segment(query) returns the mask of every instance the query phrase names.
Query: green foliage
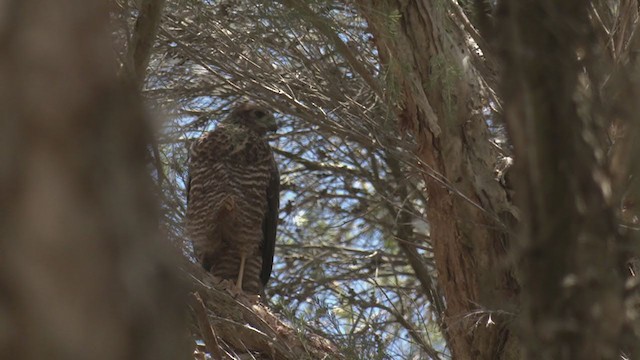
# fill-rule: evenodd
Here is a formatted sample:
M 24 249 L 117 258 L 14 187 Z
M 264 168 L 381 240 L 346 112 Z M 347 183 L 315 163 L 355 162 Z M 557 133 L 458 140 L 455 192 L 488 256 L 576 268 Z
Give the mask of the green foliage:
M 456 97 L 458 83 L 462 77 L 462 70 L 457 66 L 457 62 L 447 58 L 444 54 L 440 54 L 431 59 L 430 67 L 432 76 L 429 83 L 426 88 L 427 88 L 434 92 L 441 94 L 443 102 L 445 106 L 448 123 L 457 118 L 456 115 L 457 106 Z
M 398 10 L 394 9 L 389 12 L 389 13 L 386 18 L 386 20 L 385 24 L 387 28 L 388 33 L 392 35 L 393 36 L 397 35 L 397 27 L 399 23 L 402 16 Z

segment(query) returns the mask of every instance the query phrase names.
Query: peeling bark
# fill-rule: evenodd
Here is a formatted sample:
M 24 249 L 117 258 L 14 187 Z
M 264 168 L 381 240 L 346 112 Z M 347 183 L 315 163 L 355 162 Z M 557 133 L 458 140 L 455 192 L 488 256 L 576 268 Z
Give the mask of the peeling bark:
M 296 329 L 285 323 L 264 304 L 249 299 L 243 295 L 234 298 L 225 290 L 217 288 L 210 274 L 206 272 L 198 265 L 186 262 L 184 266 L 192 286 L 194 300 L 191 301 L 192 312 L 197 328 L 193 328 L 196 338 L 204 339 L 206 351 L 214 358 L 220 354 L 226 354 L 241 358 L 249 357 L 259 359 L 290 360 L 307 359 L 305 360 L 344 359 L 334 344 L 317 335 L 305 332 L 301 329 Z
M 508 227 L 504 219 L 511 221 L 517 217 L 504 190 L 494 178 L 493 171 L 496 157 L 489 142 L 490 135 L 482 114 L 486 96 L 485 89 L 474 70 L 467 62 L 468 55 L 460 29 L 450 24 L 445 10 L 427 1 L 362 1 L 357 2 L 374 35 L 381 59 L 391 76 L 392 82 L 388 87 L 398 92 L 398 111 L 399 125 L 415 134 L 419 144 L 418 154 L 425 172 L 429 205 L 427 214 L 430 225 L 439 284 L 446 298 L 444 328 L 454 359 L 519 359 L 509 323 L 518 304 L 518 286 L 506 261 L 506 249 L 509 245 Z

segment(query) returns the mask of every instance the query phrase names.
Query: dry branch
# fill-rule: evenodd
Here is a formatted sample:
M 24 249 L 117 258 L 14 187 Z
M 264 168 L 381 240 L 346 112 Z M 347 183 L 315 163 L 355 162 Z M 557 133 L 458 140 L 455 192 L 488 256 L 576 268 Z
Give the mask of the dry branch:
M 217 337 L 208 318 L 206 309 L 201 297 L 197 292 L 191 293 L 191 308 L 195 315 L 198 323 L 199 328 L 205 342 L 206 348 L 214 360 L 218 360 L 222 359 L 222 354 Z
M 128 64 L 125 64 L 130 75 L 141 87 L 145 78 L 147 66 L 160 21 L 164 6 L 164 0 L 144 0 L 140 2 L 139 14 L 134 25 L 133 33 L 128 45 Z
M 246 353 L 259 358 L 279 360 L 320 359 L 343 359 L 336 346 L 325 339 L 300 329 L 296 329 L 284 322 L 265 305 L 259 302 L 255 302 L 242 295 L 235 298 L 225 291 L 216 286 L 212 277 L 197 265 L 186 262 L 184 269 L 192 287 L 191 312 L 197 323 L 199 332 L 196 336 L 204 340 L 208 352 L 215 358 L 223 358 L 222 353 L 231 354 L 234 359 Z

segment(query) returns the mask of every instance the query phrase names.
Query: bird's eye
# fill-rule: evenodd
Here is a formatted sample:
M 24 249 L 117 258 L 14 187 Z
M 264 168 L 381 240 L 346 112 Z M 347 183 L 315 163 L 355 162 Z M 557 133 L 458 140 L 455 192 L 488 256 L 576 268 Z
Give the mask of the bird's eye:
M 255 116 L 259 118 L 263 117 L 267 114 L 264 111 L 260 110 L 255 110 L 254 113 Z

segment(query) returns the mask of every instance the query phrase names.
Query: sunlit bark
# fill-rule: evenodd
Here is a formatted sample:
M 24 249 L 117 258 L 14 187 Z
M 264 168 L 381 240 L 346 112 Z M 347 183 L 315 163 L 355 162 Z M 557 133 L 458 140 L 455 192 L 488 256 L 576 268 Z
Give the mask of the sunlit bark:
M 446 298 L 444 328 L 454 359 L 502 359 L 517 358 L 517 353 L 508 323 L 511 315 L 503 315 L 515 309 L 518 301 L 518 286 L 505 261 L 509 239 L 507 223 L 514 219 L 513 211 L 503 188 L 494 179 L 492 171 L 496 155 L 491 149 L 488 130 L 481 111 L 487 104 L 485 91 L 478 76 L 468 62 L 470 55 L 462 44 L 465 40 L 459 29 L 452 25 L 445 10 L 429 1 L 359 1 L 359 7 L 366 16 L 381 57 L 391 76 L 390 88 L 395 89 L 401 94 L 398 115 L 399 126 L 410 131 L 418 138 L 419 146 L 418 154 L 423 163 L 429 204 L 428 215 L 439 284 Z

